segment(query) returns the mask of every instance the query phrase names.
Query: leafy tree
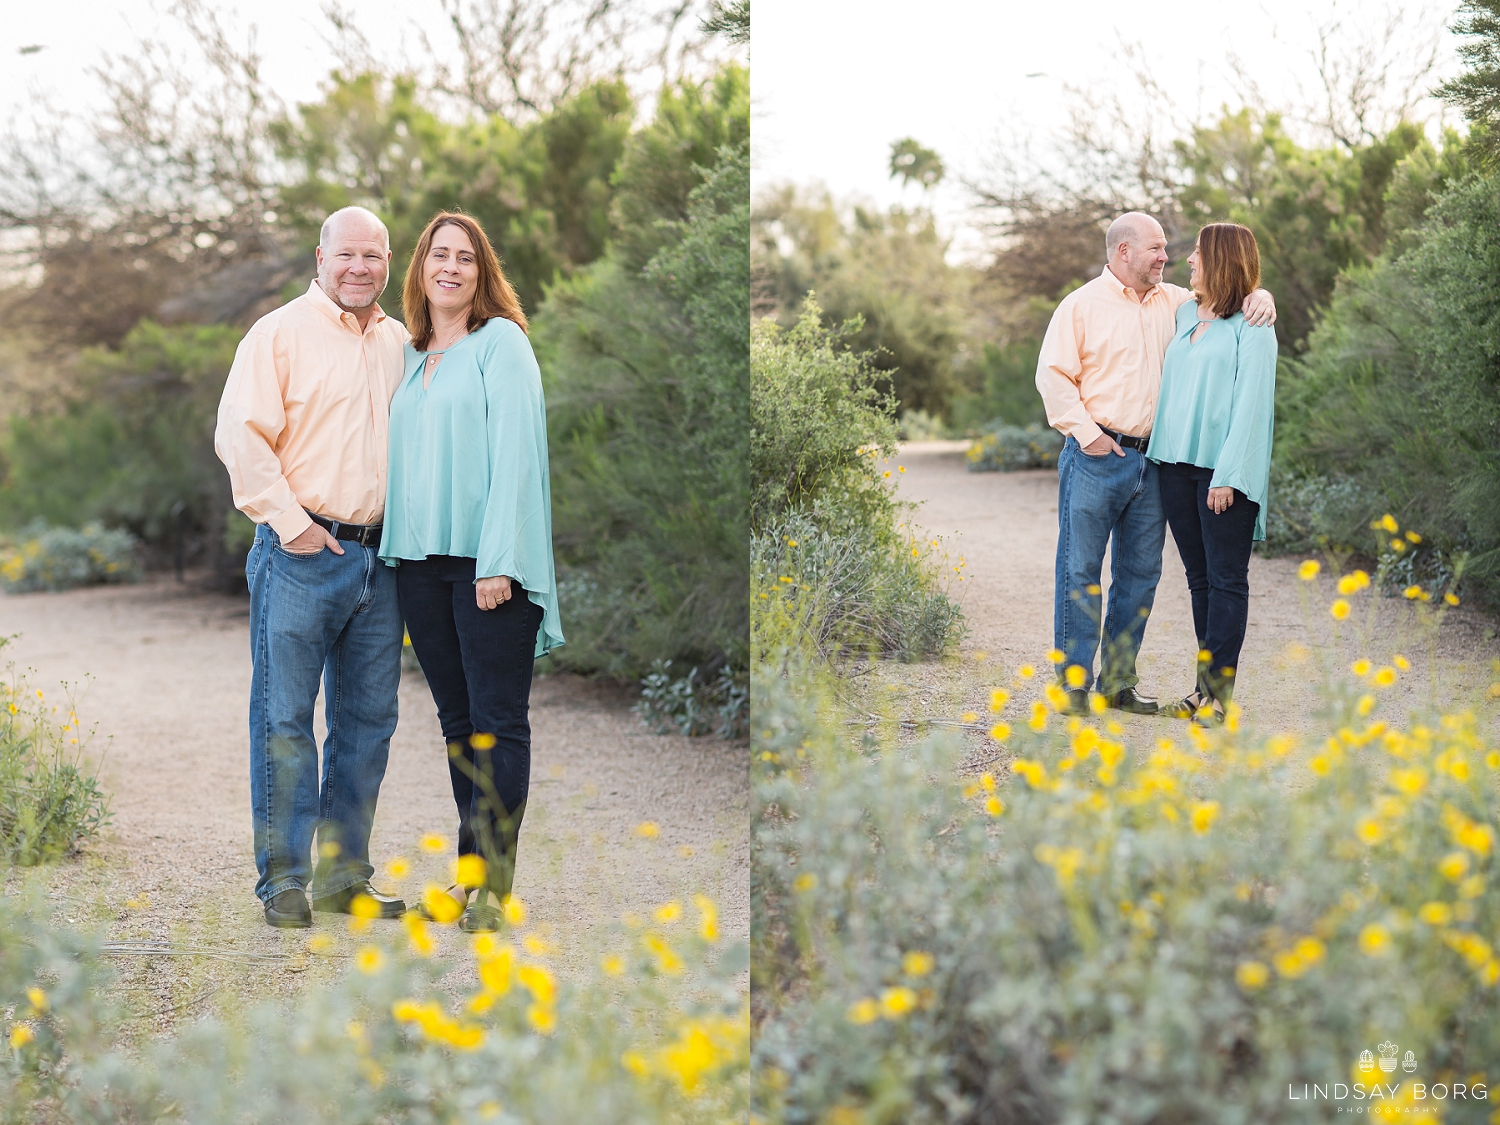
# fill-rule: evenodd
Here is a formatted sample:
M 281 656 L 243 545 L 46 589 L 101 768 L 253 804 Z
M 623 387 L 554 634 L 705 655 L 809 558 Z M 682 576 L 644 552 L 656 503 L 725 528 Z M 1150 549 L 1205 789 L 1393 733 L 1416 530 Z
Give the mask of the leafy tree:
M 892 143 L 889 165 L 891 178 L 901 177 L 904 186 L 916 183 L 925 190 L 936 186 L 945 176 L 945 167 L 938 153 L 922 146 L 914 139 L 909 137 Z
M 1500 0 L 1464 0 L 1452 30 L 1469 39 L 1458 47 L 1459 56 L 1471 67 L 1468 71 L 1443 84 L 1438 91 L 1441 96 L 1462 108 L 1482 152 L 1491 160 L 1500 155 Z

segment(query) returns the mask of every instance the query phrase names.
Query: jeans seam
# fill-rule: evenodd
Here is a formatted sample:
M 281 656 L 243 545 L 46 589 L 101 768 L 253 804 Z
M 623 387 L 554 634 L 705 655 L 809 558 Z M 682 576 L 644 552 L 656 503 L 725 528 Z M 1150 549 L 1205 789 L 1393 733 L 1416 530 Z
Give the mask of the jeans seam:
M 258 660 L 262 670 L 260 692 L 264 780 L 266 795 L 265 819 L 266 845 L 266 871 L 276 870 L 276 823 L 274 819 L 275 799 L 275 765 L 271 748 L 270 711 L 270 676 L 267 633 L 267 607 L 263 604 L 256 639 Z M 269 555 L 265 561 L 267 569 L 264 577 L 263 596 L 272 579 L 270 571 L 271 559 Z M 271 891 L 267 896 L 268 901 L 277 892 Z
M 333 689 L 330 693 L 330 715 L 324 747 L 327 780 L 323 801 L 323 814 L 322 819 L 324 823 L 332 821 L 332 808 L 338 752 L 337 731 L 342 701 L 343 637 L 334 645 L 333 662 L 334 668 Z

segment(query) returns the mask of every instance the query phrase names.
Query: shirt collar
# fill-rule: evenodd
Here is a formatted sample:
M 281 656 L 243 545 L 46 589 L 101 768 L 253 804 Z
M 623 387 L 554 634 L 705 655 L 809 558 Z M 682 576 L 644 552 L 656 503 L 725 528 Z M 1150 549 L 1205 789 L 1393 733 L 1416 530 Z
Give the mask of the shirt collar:
M 362 334 L 358 319 L 354 314 L 340 308 L 323 290 L 315 277 L 311 282 L 307 295 L 314 307 L 326 316 L 343 326 L 350 328 L 358 334 Z M 377 303 L 374 307 L 374 312 L 365 330 L 366 332 L 385 319 L 387 315 Z
M 1154 286 L 1142 297 L 1130 286 L 1121 281 L 1113 272 L 1107 263 L 1101 271 L 1100 278 L 1111 290 L 1134 301 L 1144 304 L 1151 300 L 1163 291 L 1160 283 Z

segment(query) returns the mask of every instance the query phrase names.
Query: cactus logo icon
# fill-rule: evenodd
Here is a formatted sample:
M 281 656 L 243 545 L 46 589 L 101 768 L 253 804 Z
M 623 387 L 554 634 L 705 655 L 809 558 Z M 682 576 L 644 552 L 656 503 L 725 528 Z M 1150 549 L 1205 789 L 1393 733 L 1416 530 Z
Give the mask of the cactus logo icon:
M 1398 1046 L 1387 1040 L 1378 1046 L 1379 1056 L 1379 1065 L 1382 1072 L 1389 1073 L 1394 1071 L 1398 1062 Z
M 1402 1064 L 1402 1069 L 1409 1074 L 1414 1072 L 1417 1068 L 1418 1064 L 1413 1052 L 1409 1050 L 1405 1054 Z
M 1375 1064 L 1373 1055 L 1368 1049 L 1361 1052 L 1358 1060 L 1358 1064 L 1360 1071 L 1366 1074 L 1371 1073 L 1374 1069 Z

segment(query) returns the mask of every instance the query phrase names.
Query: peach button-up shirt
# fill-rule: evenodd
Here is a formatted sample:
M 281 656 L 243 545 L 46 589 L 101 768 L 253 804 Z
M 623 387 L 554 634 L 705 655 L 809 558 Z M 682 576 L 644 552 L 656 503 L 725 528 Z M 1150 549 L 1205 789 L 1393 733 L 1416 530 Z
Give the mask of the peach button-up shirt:
M 240 343 L 223 392 L 217 418 L 214 448 L 230 473 L 234 504 L 255 522 L 268 524 L 286 542 L 310 527 L 309 511 L 339 522 L 374 524 L 383 520 L 387 482 L 389 405 L 402 375 L 406 328 L 377 308 L 362 332 L 357 318 L 334 303 L 314 280 L 306 293 L 258 320 Z
M 1117 278 L 1106 265 L 1100 275 L 1067 295 L 1055 310 L 1041 347 L 1036 380 L 1050 425 L 1086 446 L 1100 436 L 1102 426 L 1131 436 L 1146 437 L 1151 432 L 1159 392 L 1164 352 L 1174 335 L 1176 310 L 1193 296 L 1192 291 L 1169 283 L 1156 284 L 1143 298 Z

